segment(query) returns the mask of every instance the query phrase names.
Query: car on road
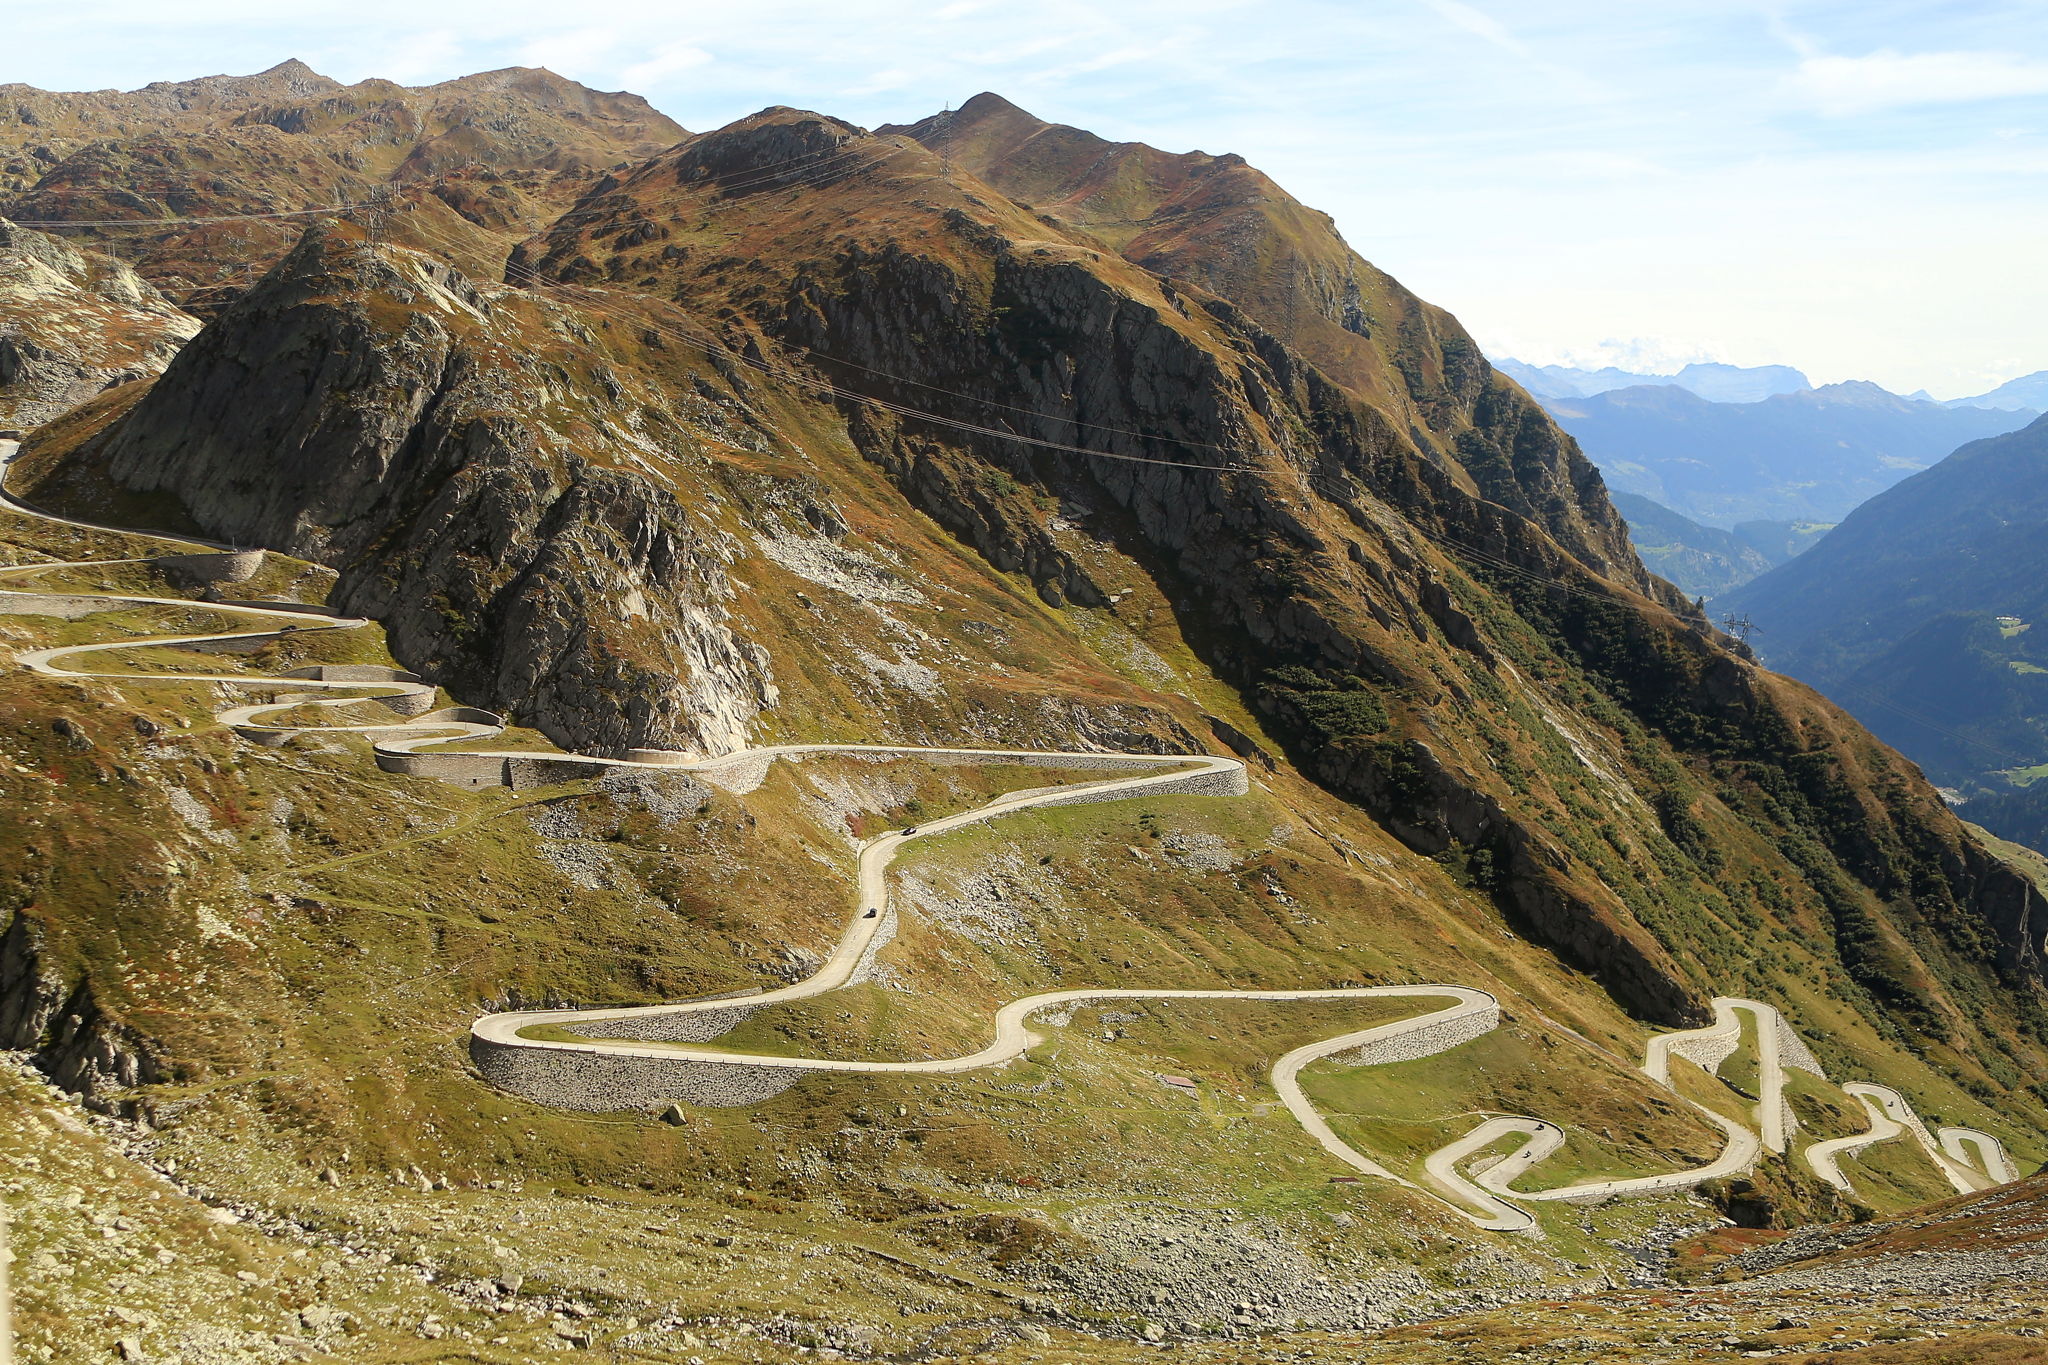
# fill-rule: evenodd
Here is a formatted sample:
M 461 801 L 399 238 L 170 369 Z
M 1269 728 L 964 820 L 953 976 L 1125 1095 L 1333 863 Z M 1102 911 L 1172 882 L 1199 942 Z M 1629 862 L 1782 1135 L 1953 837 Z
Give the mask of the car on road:
M 877 918 L 879 911 L 879 907 L 870 907 L 864 913 L 863 918 Z
M 902 835 L 909 836 L 917 834 L 919 829 L 917 825 L 904 828 L 901 832 Z

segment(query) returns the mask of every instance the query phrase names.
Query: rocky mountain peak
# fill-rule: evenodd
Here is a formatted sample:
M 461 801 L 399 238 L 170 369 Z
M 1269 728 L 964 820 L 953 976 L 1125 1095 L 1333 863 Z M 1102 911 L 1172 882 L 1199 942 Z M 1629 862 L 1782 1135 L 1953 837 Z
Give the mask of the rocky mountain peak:
M 810 111 L 776 105 L 715 131 L 697 137 L 678 149 L 672 163 L 678 180 L 710 177 L 732 192 L 771 190 L 805 182 L 844 168 L 853 158 L 842 163 L 832 160 L 851 143 L 868 135 L 863 128 Z
M 336 92 L 345 88 L 342 83 L 319 73 L 298 58 L 290 58 L 258 73 L 242 76 L 216 75 L 173 82 L 154 82 L 142 88 L 140 94 L 162 96 L 177 100 L 187 109 L 207 104 L 228 104 L 280 96 L 309 97 Z

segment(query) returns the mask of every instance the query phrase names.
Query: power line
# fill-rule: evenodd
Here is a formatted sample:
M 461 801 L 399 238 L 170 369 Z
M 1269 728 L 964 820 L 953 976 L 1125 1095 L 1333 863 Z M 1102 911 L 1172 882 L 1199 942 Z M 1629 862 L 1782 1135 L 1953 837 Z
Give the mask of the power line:
M 1209 464 L 1124 454 L 1068 444 L 947 417 L 852 390 L 742 353 L 709 334 L 647 320 L 584 297 L 580 304 L 591 312 L 720 354 L 756 370 L 830 396 L 871 405 L 914 420 L 1054 452 L 1160 467 L 1180 468 L 1209 473 L 1250 473 L 1273 477 L 1280 472 L 1268 466 L 1251 464 Z M 1473 547 L 1406 522 L 1405 529 L 1489 567 L 1548 590 L 1560 591 L 1587 601 L 1612 604 L 1613 597 L 1578 587 L 1559 578 L 1541 575 Z M 1045 419 L 1149 441 L 1218 451 L 1242 456 L 1262 453 L 1100 426 L 999 404 L 990 405 Z M 523 275 L 543 289 L 586 295 L 597 291 L 552 282 L 535 271 L 507 264 L 507 275 Z M 969 402 L 987 401 L 930 385 L 899 380 Z M 791 345 L 787 348 L 828 363 L 844 363 L 804 347 Z M 420 224 L 423 234 L 450 247 L 459 243 Z M 852 367 L 891 381 L 899 378 L 856 365 Z M 662 307 L 668 302 L 639 294 L 644 303 Z M 1290 473 L 1310 479 L 1324 477 L 1289 468 Z

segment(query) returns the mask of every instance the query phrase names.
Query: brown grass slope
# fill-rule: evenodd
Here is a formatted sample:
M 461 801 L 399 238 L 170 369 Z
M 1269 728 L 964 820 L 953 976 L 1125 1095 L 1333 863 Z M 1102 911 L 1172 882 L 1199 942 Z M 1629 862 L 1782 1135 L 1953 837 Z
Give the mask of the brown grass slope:
M 2032 891 L 1975 848 L 1931 796 L 1833 710 L 1728 652 L 1709 632 L 1647 600 L 1566 555 L 1542 529 L 1444 476 L 1399 432 L 1234 308 L 1109 254 L 914 148 L 816 116 L 778 109 L 692 141 L 604 186 L 514 260 L 516 268 L 679 300 L 687 318 L 740 321 L 800 345 L 836 385 L 963 421 L 1128 455 L 1257 469 L 1216 475 L 1055 455 L 852 408 L 853 437 L 918 504 L 1006 567 L 1024 567 L 1052 602 L 1101 600 L 1057 544 L 1055 526 L 1076 519 L 1154 572 L 1198 651 L 1300 741 L 1307 770 L 1368 803 L 1420 848 L 1481 852 L 1514 907 L 1644 1005 L 1674 976 L 1667 954 L 1711 958 L 1777 890 L 1703 893 L 1727 929 L 1681 928 L 1695 898 L 1618 830 L 1603 853 L 1584 832 L 1650 815 L 1648 837 L 1696 842 L 1698 855 L 1800 826 L 1798 881 L 1819 882 L 1829 924 L 1860 943 L 1857 971 L 1904 1003 L 1949 968 L 1924 968 L 1900 938 L 1942 921 L 1964 959 L 1988 945 L 2017 983 L 2035 971 L 2041 927 Z M 1563 706 L 1608 731 L 1617 764 L 1558 758 L 1558 708 L 1530 689 L 1547 675 L 1573 693 Z M 988 464 L 1061 501 L 1058 516 L 992 493 Z M 1654 810 L 1631 812 L 1605 779 L 1632 767 Z M 1310 668 L 1309 694 L 1274 680 L 1278 664 Z M 1385 735 L 1351 691 L 1394 704 Z M 1718 881 L 1718 869 L 1672 863 L 1680 884 Z M 1939 881 L 1955 912 L 1916 903 Z M 1486 552 L 1465 569 L 1444 544 Z
M 542 69 L 510 68 L 418 88 L 372 78 L 347 87 L 291 60 L 257 75 L 156 83 L 137 91 L 49 92 L 22 85 L 0 86 L 0 189 L 7 213 L 22 220 L 111 220 L 115 225 L 69 231 L 122 257 L 188 307 L 208 313 L 296 241 L 302 223 L 263 221 L 151 225 L 150 219 L 262 214 L 364 199 L 381 188 L 437 211 L 444 229 L 462 230 L 481 265 L 494 272 L 506 246 L 558 213 L 601 169 L 652 153 L 687 133 L 634 94 L 597 92 Z
M 1306 771 L 1366 804 L 1415 847 L 1454 859 L 1534 930 L 1638 1008 L 1667 1019 L 1694 1016 L 1763 916 L 1841 941 L 1843 969 L 1875 1009 L 1911 1009 L 1959 1043 L 1977 1007 L 1944 1004 L 1952 990 L 1990 999 L 1986 968 L 2023 987 L 2038 969 L 2035 892 L 1981 852 L 1911 777 L 1818 702 L 1724 651 L 1708 632 L 1584 567 L 1528 520 L 1467 492 L 1382 419 L 1235 310 L 1058 231 L 905 139 L 872 137 L 818 116 L 779 109 L 690 142 L 602 185 L 513 266 L 571 282 L 550 306 L 594 311 L 616 338 L 602 366 L 569 322 L 547 327 L 582 344 L 556 363 L 533 325 L 437 361 L 443 381 L 412 373 L 420 311 L 359 293 L 289 315 L 305 346 L 277 345 L 278 308 L 327 287 L 286 272 L 208 336 L 105 445 L 122 482 L 179 492 L 225 532 L 350 561 L 343 599 L 390 613 L 402 658 L 445 669 L 464 630 L 499 679 L 485 691 L 568 739 L 605 743 L 718 737 L 688 717 L 719 701 L 731 726 L 774 709 L 758 659 L 723 635 L 673 700 L 645 706 L 655 678 L 692 672 L 660 660 L 674 632 L 606 621 L 616 639 L 586 668 L 591 636 L 562 610 L 585 571 L 506 556 L 546 507 L 580 507 L 557 478 L 514 520 L 462 515 L 533 459 L 580 461 L 609 446 L 613 511 L 673 526 L 633 462 L 664 383 L 627 388 L 620 375 L 692 348 L 708 324 L 727 328 L 721 383 L 790 406 L 789 455 L 814 464 L 827 444 L 856 455 L 848 495 L 872 501 L 871 467 L 1000 570 L 1026 573 L 1047 603 L 1097 606 L 1117 595 L 1096 578 L 1142 570 L 1194 652 L 1294 743 Z M 361 389 L 308 428 L 305 408 L 234 418 L 238 378 L 250 364 L 304 374 L 308 355 L 359 355 L 378 335 L 395 408 Z M 1153 458 L 1236 461 L 1232 473 L 1018 454 L 1017 447 L 859 405 L 822 415 L 802 389 L 819 373 L 846 388 L 1042 438 Z M 502 620 L 558 620 L 566 654 L 520 630 L 475 629 L 475 614 L 501 587 L 444 591 L 465 562 L 530 604 Z M 777 336 L 809 347 L 819 371 L 776 369 L 771 382 L 732 358 Z M 1726 850 L 1745 847 L 1782 869 L 1729 883 Z M 554 404 L 507 413 L 495 397 L 519 387 Z M 442 306 L 431 325 L 457 339 L 470 322 Z M 705 424 L 669 416 L 667 441 L 687 443 Z M 543 308 L 537 297 L 506 295 L 504 318 Z M 449 550 L 497 522 L 501 544 Z M 1441 545 L 1488 549 L 1467 569 Z M 648 553 L 607 534 L 605 555 Z M 427 398 L 452 376 L 464 401 Z M 527 375 L 481 383 L 493 366 Z

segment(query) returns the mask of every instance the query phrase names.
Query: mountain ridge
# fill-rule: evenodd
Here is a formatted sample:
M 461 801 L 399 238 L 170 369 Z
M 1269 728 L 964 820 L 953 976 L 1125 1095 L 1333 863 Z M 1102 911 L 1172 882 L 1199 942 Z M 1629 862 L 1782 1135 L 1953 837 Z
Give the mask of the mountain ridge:
M 136 91 L 50 92 L 23 85 L 0 86 L 0 212 L 28 224 L 80 220 L 104 225 L 72 229 L 68 235 L 116 252 L 184 307 L 204 314 L 276 259 L 296 240 L 301 223 L 262 217 L 378 198 L 433 213 L 438 231 L 463 236 L 470 266 L 495 275 L 514 240 L 557 213 L 604 169 L 670 144 L 688 134 L 637 95 L 595 91 L 541 68 L 507 68 L 414 88 L 375 78 L 345 86 L 293 60 L 254 75 L 153 83 Z M 155 223 L 180 218 L 224 220 Z
M 1901 398 L 1872 383 L 1852 381 L 1741 404 L 1719 404 L 1671 386 L 1621 388 L 1588 398 L 1551 400 L 1547 406 L 1615 485 L 1709 525 L 1755 520 L 1840 521 L 1850 510 L 1913 472 L 1933 464 L 1965 441 L 1995 434 L 2031 419 L 2029 414 L 1945 406 Z
M 1556 364 L 1536 365 L 1503 356 L 1492 363 L 1518 381 L 1540 399 L 1590 397 L 1613 389 L 1663 386 L 1678 387 L 1710 401 L 1747 403 L 1786 393 L 1802 392 L 1814 387 L 1803 372 L 1789 366 L 1775 365 L 1744 367 L 1712 362 L 1692 362 L 1669 374 L 1626 370 L 1612 365 L 1594 369 Z

